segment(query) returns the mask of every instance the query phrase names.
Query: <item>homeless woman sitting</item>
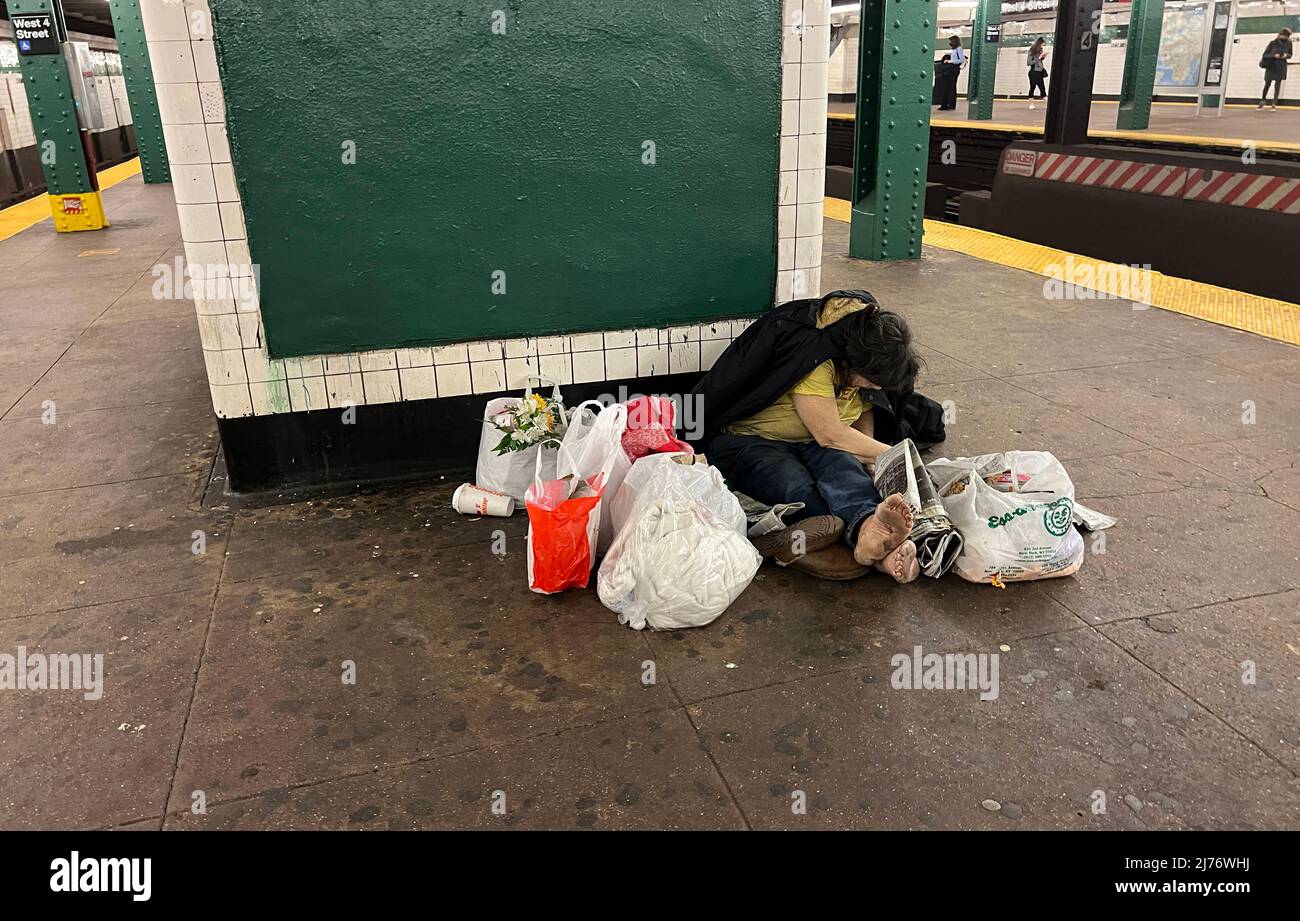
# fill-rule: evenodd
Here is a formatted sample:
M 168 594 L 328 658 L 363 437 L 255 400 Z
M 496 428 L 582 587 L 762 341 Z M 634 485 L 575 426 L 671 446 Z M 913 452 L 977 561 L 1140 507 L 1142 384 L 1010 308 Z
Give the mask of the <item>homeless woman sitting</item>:
M 762 316 L 731 344 L 695 389 L 703 403 L 707 457 L 726 476 L 730 488 L 767 504 L 803 503 L 800 519 L 783 530 L 755 539 L 756 548 L 779 563 L 826 579 L 852 579 L 878 569 L 903 584 L 915 580 L 919 570 L 915 544 L 909 539 L 914 513 L 902 495 L 880 496 L 869 469 L 876 459 L 900 435 L 916 437 L 899 410 L 912 398 L 925 401 L 911 391 L 921 364 L 906 323 L 900 315 L 881 309 L 866 291 L 838 291 L 824 297 L 787 303 Z

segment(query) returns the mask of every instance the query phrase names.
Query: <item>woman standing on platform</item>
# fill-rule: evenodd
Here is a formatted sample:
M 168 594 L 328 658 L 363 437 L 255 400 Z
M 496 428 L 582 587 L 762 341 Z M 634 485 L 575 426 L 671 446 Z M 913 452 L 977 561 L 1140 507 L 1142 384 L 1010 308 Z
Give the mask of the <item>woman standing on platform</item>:
M 1027 53 L 1027 59 L 1029 86 L 1029 107 L 1032 111 L 1036 107 L 1033 101 L 1035 97 L 1034 92 L 1036 88 L 1039 92 L 1041 98 L 1046 99 L 1047 93 L 1044 80 L 1047 76 L 1045 42 L 1044 37 L 1038 37 Z
M 1276 38 L 1272 40 L 1266 48 L 1260 61 L 1260 65 L 1265 71 L 1264 87 L 1258 109 L 1264 109 L 1271 83 L 1274 91 L 1272 110 L 1276 111 L 1287 74 L 1288 62 L 1292 55 L 1291 30 L 1284 27 Z

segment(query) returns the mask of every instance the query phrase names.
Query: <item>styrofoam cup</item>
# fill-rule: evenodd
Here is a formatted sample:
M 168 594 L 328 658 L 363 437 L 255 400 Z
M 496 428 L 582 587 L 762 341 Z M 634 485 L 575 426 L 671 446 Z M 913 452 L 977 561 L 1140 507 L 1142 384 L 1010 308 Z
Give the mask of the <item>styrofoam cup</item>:
M 501 493 L 483 489 L 472 484 L 466 483 L 458 487 L 452 496 L 452 507 L 460 513 L 467 515 L 482 515 L 498 517 L 509 517 L 515 513 L 515 500 L 510 496 Z

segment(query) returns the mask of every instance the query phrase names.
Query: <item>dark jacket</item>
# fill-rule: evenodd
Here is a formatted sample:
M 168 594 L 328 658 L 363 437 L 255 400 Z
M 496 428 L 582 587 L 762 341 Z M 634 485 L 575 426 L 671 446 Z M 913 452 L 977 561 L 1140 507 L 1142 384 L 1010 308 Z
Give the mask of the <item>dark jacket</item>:
M 1287 75 L 1287 60 L 1275 58 L 1274 55 L 1283 55 L 1285 59 L 1289 59 L 1292 55 L 1292 44 L 1290 40 L 1281 38 L 1274 38 L 1266 48 L 1261 59 L 1261 65 L 1270 76 L 1280 79 L 1285 80 Z
M 961 69 L 960 65 L 949 62 L 938 61 L 935 65 L 935 80 L 932 95 L 932 104 L 941 106 L 948 109 L 955 108 L 957 97 L 957 85 Z
M 868 312 L 880 309 L 872 294 L 863 290 L 835 291 L 822 297 L 795 301 L 781 305 L 761 316 L 728 347 L 692 391 L 701 397 L 704 422 L 703 449 L 707 454 L 708 443 L 729 425 L 767 408 L 824 361 L 842 358 L 843 323 L 834 323 L 820 330 L 816 322 L 826 301 L 837 296 L 865 300 Z M 920 445 L 931 445 L 944 440 L 942 407 L 918 394 L 893 394 L 877 390 L 863 390 L 862 397 L 873 405 L 878 440 L 893 444 L 909 436 Z

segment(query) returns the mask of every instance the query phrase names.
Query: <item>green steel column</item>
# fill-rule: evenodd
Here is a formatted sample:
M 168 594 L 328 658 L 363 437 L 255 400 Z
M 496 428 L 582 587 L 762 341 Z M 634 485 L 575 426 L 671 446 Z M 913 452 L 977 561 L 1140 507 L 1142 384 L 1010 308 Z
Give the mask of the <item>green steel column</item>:
M 56 229 L 60 232 L 101 229 L 107 225 L 93 167 L 88 163 L 78 120 L 67 60 L 61 50 L 57 53 L 24 53 L 20 46 L 20 66 Z M 7 5 L 11 20 L 25 14 L 46 14 L 53 18 L 59 42 L 67 40 L 60 0 L 9 0 Z
M 988 120 L 992 117 L 1000 34 L 1001 0 L 978 0 L 975 10 L 970 52 L 970 71 L 968 77 L 968 120 Z
M 139 0 L 110 0 L 110 8 L 122 63 L 125 84 L 139 150 L 143 179 L 147 183 L 169 183 L 171 179 L 148 47 L 144 32 Z
M 1164 11 L 1164 0 L 1132 0 L 1123 73 L 1117 119 L 1117 130 L 1139 130 L 1148 128 Z
M 852 208 L 849 253 L 854 258 L 886 260 L 920 257 L 928 151 L 936 0 L 864 0 L 861 16 Z

